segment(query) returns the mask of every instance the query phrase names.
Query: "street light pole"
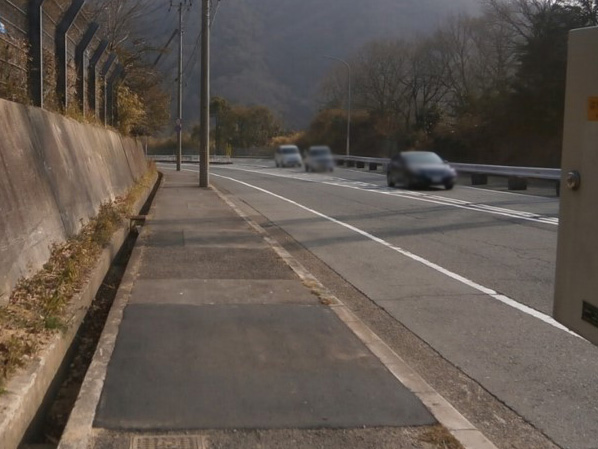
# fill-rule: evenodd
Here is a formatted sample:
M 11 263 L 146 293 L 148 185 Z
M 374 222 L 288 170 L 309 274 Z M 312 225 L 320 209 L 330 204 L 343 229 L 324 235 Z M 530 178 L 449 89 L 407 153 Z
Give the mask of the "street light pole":
M 324 57 L 330 59 L 338 61 L 344 64 L 347 69 L 348 86 L 347 101 L 347 121 L 346 144 L 346 156 L 350 156 L 350 139 L 351 117 L 351 81 L 351 68 L 348 62 L 340 58 L 327 55 L 324 55 Z
M 210 94 L 209 90 L 210 82 L 209 76 L 210 58 L 209 52 L 210 48 L 210 0 L 203 0 L 202 7 L 201 56 L 201 80 L 200 103 L 201 114 L 200 129 L 201 138 L 200 145 L 200 157 L 199 188 L 207 188 L 209 185 L 209 127 L 210 122 L 209 99 Z

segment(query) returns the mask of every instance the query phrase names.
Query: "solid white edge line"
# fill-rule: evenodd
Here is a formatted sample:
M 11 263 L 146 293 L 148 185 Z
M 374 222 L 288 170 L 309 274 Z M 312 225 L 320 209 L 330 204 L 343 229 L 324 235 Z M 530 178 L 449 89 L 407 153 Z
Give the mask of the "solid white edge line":
M 216 174 L 211 174 L 213 176 L 235 182 L 254 189 L 286 202 L 352 231 L 405 256 L 447 276 L 485 294 L 502 303 L 538 319 L 558 329 L 576 337 L 583 339 L 582 337 L 547 315 L 497 292 L 490 288 L 486 287 L 438 265 L 422 257 L 403 249 L 369 233 L 347 223 L 343 222 L 282 196 L 257 186 L 232 178 Z

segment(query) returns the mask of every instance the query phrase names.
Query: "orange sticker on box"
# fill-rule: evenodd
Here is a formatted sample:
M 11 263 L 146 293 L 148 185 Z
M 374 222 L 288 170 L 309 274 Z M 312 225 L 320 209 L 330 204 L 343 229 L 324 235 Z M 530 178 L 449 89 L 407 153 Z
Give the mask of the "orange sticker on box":
M 589 97 L 588 102 L 588 121 L 598 121 L 598 97 Z

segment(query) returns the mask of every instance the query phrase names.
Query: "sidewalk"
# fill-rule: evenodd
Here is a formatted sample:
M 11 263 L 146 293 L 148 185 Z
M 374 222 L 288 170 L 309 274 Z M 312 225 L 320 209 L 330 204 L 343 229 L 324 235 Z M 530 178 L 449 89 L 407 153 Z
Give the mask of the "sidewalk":
M 138 261 L 133 269 L 130 295 L 124 311 L 99 398 L 93 405 L 93 448 L 190 447 L 378 447 L 421 448 L 436 447 L 418 442 L 417 435 L 437 421 L 419 399 L 409 391 L 329 307 L 320 301 L 262 237 L 213 190 L 199 189 L 195 173 L 167 171 L 137 245 Z M 85 401 L 85 384 L 78 401 Z M 77 421 L 77 407 L 71 420 Z

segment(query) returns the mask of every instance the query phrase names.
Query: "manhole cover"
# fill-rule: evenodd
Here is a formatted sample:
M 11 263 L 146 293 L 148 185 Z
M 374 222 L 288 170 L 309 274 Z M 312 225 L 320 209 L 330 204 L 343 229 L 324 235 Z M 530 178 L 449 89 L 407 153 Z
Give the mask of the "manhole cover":
M 201 437 L 196 436 L 182 435 L 164 435 L 160 436 L 137 436 L 133 437 L 130 448 L 133 449 L 202 449 L 204 448 Z

